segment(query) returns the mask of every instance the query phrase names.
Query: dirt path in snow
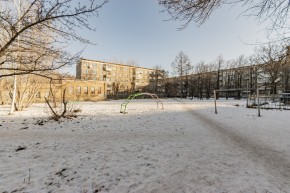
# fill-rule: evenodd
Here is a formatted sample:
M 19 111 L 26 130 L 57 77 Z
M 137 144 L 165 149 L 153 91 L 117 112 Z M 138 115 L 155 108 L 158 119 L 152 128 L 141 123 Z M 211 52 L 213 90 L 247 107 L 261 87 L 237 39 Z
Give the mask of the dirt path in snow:
M 181 107 L 194 117 L 194 118 L 199 120 L 218 138 L 223 141 L 237 151 L 242 151 L 246 157 L 244 159 L 249 159 L 260 164 L 261 165 L 266 168 L 269 174 L 274 176 L 281 181 L 281 185 L 282 183 L 290 185 L 289 181 L 290 177 L 290 162 L 289 157 L 280 152 L 275 150 L 267 144 L 259 143 L 258 140 L 253 139 L 249 138 L 251 137 L 237 132 L 230 128 L 236 126 L 234 125 L 230 126 L 225 123 L 215 121 L 199 113 L 182 102 L 182 101 L 177 100 L 181 103 Z

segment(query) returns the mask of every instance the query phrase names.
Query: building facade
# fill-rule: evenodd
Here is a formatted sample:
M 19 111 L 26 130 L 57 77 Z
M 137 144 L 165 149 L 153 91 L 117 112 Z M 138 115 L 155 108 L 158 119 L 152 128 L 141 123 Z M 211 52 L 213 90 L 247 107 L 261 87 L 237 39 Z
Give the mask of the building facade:
M 16 102 L 15 106 L 19 109 L 24 108 L 30 104 L 35 102 L 37 103 L 41 103 L 45 102 L 45 98 L 56 101 L 61 101 L 65 93 L 65 100 L 70 101 L 91 101 L 106 100 L 105 90 L 106 92 L 106 83 L 103 81 L 79 80 L 72 78 L 62 78 L 58 76 L 52 81 L 49 79 L 33 75 L 22 75 L 18 76 Z M 0 84 L 1 88 L 0 93 L 0 104 L 7 104 L 11 103 L 12 95 L 13 83 L 13 79 L 9 78 L 0 80 Z
M 269 94 L 280 94 L 284 92 L 290 92 L 290 60 L 288 56 L 285 61 L 259 65 L 252 65 L 206 72 L 201 73 L 197 73 L 182 77 L 178 77 L 166 78 L 164 70 L 146 68 L 141 67 L 81 58 L 76 67 L 76 78 L 72 77 L 63 77 L 60 75 L 55 75 L 54 80 L 51 82 L 47 79 L 39 77 L 33 77 L 33 75 L 24 75 L 18 76 L 18 85 L 17 87 L 19 100 L 35 102 L 45 102 L 45 97 L 52 96 L 52 91 L 55 98 L 61 100 L 65 92 L 66 100 L 75 101 L 93 101 L 110 99 L 127 98 L 131 93 L 142 92 L 148 92 L 157 94 L 162 97 L 164 96 L 171 97 L 189 97 L 208 98 L 213 96 L 213 90 L 219 90 L 219 97 L 231 97 L 240 98 L 247 93 L 254 94 L 257 88 L 262 88 L 260 93 Z M 11 98 L 13 78 L 0 79 L 0 104 L 7 104 L 11 102 Z
M 105 82 L 106 86 L 105 95 L 109 98 L 122 98 L 126 97 L 130 94 L 136 92 L 149 92 L 159 94 L 164 94 L 164 71 L 162 70 L 146 68 L 137 66 L 133 66 L 115 63 L 93 60 L 85 59 L 81 58 L 78 63 L 76 69 L 76 78 L 79 80 L 93 80 L 98 82 L 101 81 Z
M 234 68 L 222 69 L 219 71 L 214 71 L 192 74 L 187 77 L 176 77 L 168 78 L 165 83 L 165 92 L 168 97 L 186 97 L 209 98 L 213 96 L 213 90 L 219 90 L 218 95 L 225 98 L 230 97 L 238 98 L 245 97 L 247 93 L 254 94 L 259 87 L 261 94 L 281 94 L 286 92 L 290 92 L 290 62 L 278 62 L 272 64 L 252 65 Z
M 53 81 L 45 78 L 32 75 L 18 75 L 17 92 L 17 102 L 16 106 L 26 106 L 26 104 L 34 102 L 45 102 L 45 98 L 53 98 L 58 101 L 62 99 L 65 93 L 66 100 L 72 101 L 92 101 L 105 100 L 109 98 L 126 98 L 129 94 L 137 92 L 149 92 L 159 94 L 164 94 L 164 71 L 156 69 L 152 69 L 134 66 L 86 59 L 80 59 L 76 67 L 76 78 L 72 77 L 63 77 L 59 74 L 52 75 L 53 77 Z M 11 103 L 11 99 L 13 86 L 13 77 L 8 77 L 0 80 L 0 104 L 7 104 Z

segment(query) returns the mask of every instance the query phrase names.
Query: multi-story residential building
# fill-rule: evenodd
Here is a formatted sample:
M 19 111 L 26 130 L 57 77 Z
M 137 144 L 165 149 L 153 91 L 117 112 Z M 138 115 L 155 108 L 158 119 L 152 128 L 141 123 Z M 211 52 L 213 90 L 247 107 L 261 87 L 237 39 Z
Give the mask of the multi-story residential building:
M 109 97 L 116 96 L 125 97 L 131 93 L 139 91 L 140 92 L 151 92 L 159 94 L 164 92 L 164 87 L 163 83 L 164 75 L 164 71 L 136 66 L 133 66 L 115 63 L 100 61 L 96 60 L 92 60 L 81 58 L 78 63 L 76 69 L 76 78 L 80 80 L 87 80 L 104 81 L 106 85 L 106 89 L 105 94 Z
M 74 78 L 67 78 L 53 77 L 55 78 L 52 82 L 49 79 L 33 75 L 29 75 L 29 80 L 26 78 L 28 75 L 18 76 L 19 83 L 18 81 L 16 103 L 21 103 L 25 104 L 35 102 L 45 102 L 45 98 L 49 98 L 58 101 L 62 100 L 65 89 L 65 100 L 72 101 L 91 101 L 106 100 L 105 90 L 106 92 L 106 84 L 104 81 L 84 80 L 78 80 Z M 0 80 L 0 104 L 7 104 L 11 102 L 12 84 L 14 83 L 9 79 L 7 80 Z M 22 79 L 22 82 L 19 80 Z
M 181 77 L 175 77 L 167 79 L 165 87 L 167 96 L 176 96 L 180 97 L 187 93 L 187 96 L 192 97 L 204 98 L 208 98 L 212 96 L 214 90 L 219 90 L 218 94 L 221 97 L 233 97 L 240 98 L 243 94 L 246 95 L 246 93 L 255 93 L 258 87 L 260 89 L 260 93 L 265 94 L 280 94 L 284 92 L 290 92 L 290 62 L 284 62 L 283 65 L 278 68 L 277 66 L 282 64 L 273 64 L 274 69 L 267 69 L 268 64 L 246 66 L 226 69 L 223 69 L 218 72 L 214 71 L 192 74 L 189 78 Z M 183 93 L 181 93 L 181 88 L 183 88 Z M 185 91 L 188 90 L 189 92 Z
M 23 98 L 23 104 L 27 101 L 36 102 L 45 102 L 45 97 L 49 97 L 53 91 L 53 97 L 57 100 L 61 100 L 65 90 L 65 96 L 66 100 L 75 101 L 91 101 L 104 100 L 108 98 L 126 98 L 130 93 L 137 92 L 150 92 L 160 94 L 164 94 L 164 83 L 163 85 L 164 74 L 164 70 L 159 70 L 127 65 L 93 60 L 81 59 L 77 65 L 76 78 L 72 77 L 63 77 L 59 74 L 52 75 L 54 80 L 52 82 L 48 79 L 32 75 L 23 75 L 18 77 L 24 79 L 21 81 L 28 80 L 27 77 L 30 76 L 29 81 L 33 81 L 26 84 L 19 82 L 17 87 L 19 95 L 18 98 Z M 8 78 L 0 80 L 0 104 L 7 104 L 11 102 L 11 96 L 13 80 Z M 21 85 L 29 85 L 34 91 L 29 91 Z M 36 82 L 35 87 L 31 86 Z

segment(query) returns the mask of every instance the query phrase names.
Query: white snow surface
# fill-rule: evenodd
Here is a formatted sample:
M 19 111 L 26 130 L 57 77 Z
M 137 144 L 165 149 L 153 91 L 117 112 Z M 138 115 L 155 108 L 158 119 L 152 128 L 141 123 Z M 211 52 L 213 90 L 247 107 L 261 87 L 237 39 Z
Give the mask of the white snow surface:
M 163 99 L 164 109 L 157 109 L 156 102 L 150 99 L 134 100 L 128 104 L 127 114 L 120 114 L 120 106 L 123 101 L 83 102 L 74 105 L 82 110 L 75 119 L 48 120 L 49 114 L 45 104 L 35 104 L 24 111 L 8 115 L 9 106 L 0 106 L 0 193 L 20 192 L 31 193 L 89 193 L 93 192 L 128 193 L 228 193 L 271 193 L 290 192 L 290 111 L 270 110 L 261 110 L 261 117 L 257 117 L 257 109 L 246 109 L 244 100 L 217 100 L 218 114 L 214 114 L 214 104 L 212 100 Z M 20 146 L 26 149 L 16 151 Z

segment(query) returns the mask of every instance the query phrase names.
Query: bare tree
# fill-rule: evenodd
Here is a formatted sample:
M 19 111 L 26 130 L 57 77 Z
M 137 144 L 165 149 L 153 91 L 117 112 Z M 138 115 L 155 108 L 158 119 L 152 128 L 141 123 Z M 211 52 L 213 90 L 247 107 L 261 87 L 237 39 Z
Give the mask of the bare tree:
M 197 78 L 196 80 L 197 94 L 198 97 L 201 101 L 203 98 L 204 82 L 204 74 L 205 64 L 206 66 L 205 62 L 202 61 L 200 62 L 196 65 L 195 70 Z
M 212 91 L 213 91 L 215 86 L 215 82 L 214 79 L 216 79 L 216 72 L 214 72 L 214 67 L 216 67 L 212 64 L 207 64 L 206 66 L 205 64 L 203 71 L 204 69 L 203 76 L 205 88 L 205 93 L 206 99 L 209 99 L 211 96 Z
M 244 10 L 240 13 L 248 16 L 250 15 L 258 18 L 263 21 L 270 20 L 272 24 L 272 28 L 277 29 L 281 29 L 281 28 L 289 30 L 287 22 L 289 19 L 289 0 L 255 0 L 257 1 L 249 0 L 158 0 L 160 4 L 164 6 L 165 10 L 170 14 L 172 20 L 178 20 L 184 23 L 183 24 L 180 29 L 187 27 L 192 20 L 200 24 L 202 24 L 209 18 L 213 11 L 225 5 L 234 5 L 238 4 L 244 7 Z
M 242 92 L 241 94 L 242 88 L 244 87 L 243 83 L 246 81 L 243 81 L 244 77 L 248 78 L 248 72 L 247 68 L 244 68 L 247 66 L 248 62 L 244 55 L 240 55 L 237 59 L 232 60 L 232 70 L 234 74 L 233 80 L 234 84 L 234 87 L 237 91 L 236 90 L 237 94 L 236 96 L 239 100 L 241 97 Z
M 164 85 L 165 89 L 165 96 L 168 97 L 175 97 L 180 95 L 180 94 L 177 90 L 177 89 L 179 85 L 179 77 L 174 77 L 170 78 L 166 78 L 165 81 Z
M 214 10 L 220 6 L 222 2 L 222 0 L 212 0 L 214 1 L 206 0 L 159 0 L 159 4 L 162 4 L 170 15 L 172 20 L 179 20 L 183 22 L 185 22 L 184 23 L 181 28 L 183 28 L 187 27 L 192 20 L 201 24 L 205 22 L 212 12 Z
M 285 46 L 278 44 L 269 44 L 265 46 L 262 46 L 256 50 L 256 63 L 262 65 L 263 71 L 263 76 L 265 86 L 269 86 L 271 89 L 271 94 L 277 94 L 277 84 L 279 79 L 278 78 L 282 76 L 282 71 L 285 67 L 286 61 L 286 57 Z
M 43 75 L 42 71 L 51 71 L 60 68 L 73 62 L 72 57 L 69 53 L 63 51 L 64 43 L 70 40 L 77 40 L 87 44 L 91 42 L 76 33 L 73 29 L 82 28 L 92 29 L 87 22 L 88 17 L 96 15 L 98 11 L 106 1 L 106 0 L 98 4 L 96 0 L 84 1 L 76 3 L 72 0 L 31 0 L 21 0 L 21 7 L 15 5 L 12 0 L 0 0 L 1 7 L 0 8 L 0 68 L 2 72 L 0 77 L 23 74 L 32 74 Z M 50 64 L 42 62 L 50 55 Z M 42 36 L 35 35 L 36 32 L 43 34 Z M 15 52 L 21 53 L 16 55 Z M 10 65 L 14 63 L 17 65 Z
M 150 92 L 152 92 L 156 94 L 164 94 L 164 76 L 166 75 L 165 72 L 160 65 L 156 65 L 153 72 L 152 70 L 149 76 L 150 76 Z
M 112 88 L 113 93 L 111 94 L 113 94 L 115 99 L 119 99 L 118 98 L 120 87 L 120 82 L 119 81 L 115 81 L 114 83 L 113 81 Z
M 92 29 L 87 22 L 88 17 L 96 15 L 98 10 L 107 1 L 105 0 L 97 5 L 97 0 L 83 1 L 78 3 L 72 0 L 53 0 L 49 1 L 45 0 L 18 0 L 18 4 L 13 0 L 0 0 L 0 77 L 14 76 L 14 88 L 11 106 L 10 115 L 14 111 L 13 106 L 16 97 L 17 79 L 17 75 L 32 74 L 50 78 L 49 73 L 53 71 L 76 62 L 78 55 L 73 56 L 64 50 L 64 48 L 69 40 L 77 40 L 84 43 L 90 43 L 87 39 L 83 38 L 74 31 L 77 28 L 83 28 Z
M 174 74 L 178 75 L 180 80 L 179 82 L 180 86 L 180 93 L 181 97 L 185 97 L 188 95 L 189 83 L 189 79 L 190 71 L 192 68 L 192 66 L 189 57 L 186 55 L 181 51 L 180 51 L 176 57 L 172 64 L 172 69 L 173 67 Z
M 284 92 L 290 92 L 290 46 L 287 46 L 286 56 L 285 61 L 285 66 L 283 70 L 284 84 Z
M 222 56 L 220 55 L 213 64 L 214 68 L 213 66 L 214 71 L 216 71 L 216 78 L 215 83 L 216 81 L 215 89 L 218 90 L 220 89 L 220 84 L 221 74 L 221 70 L 223 66 L 224 62 L 224 60 Z M 219 98 L 219 93 L 218 91 L 216 97 Z
M 45 101 L 48 106 L 49 109 L 51 114 L 51 119 L 57 121 L 62 118 L 72 118 L 77 117 L 77 113 L 81 112 L 81 110 L 72 103 L 68 103 L 70 102 L 66 99 L 66 87 L 62 90 L 61 97 L 61 98 L 58 104 L 59 105 L 54 106 L 54 102 L 51 103 L 50 99 L 49 97 L 45 97 Z M 51 93 L 53 93 L 53 90 L 50 90 Z
M 198 63 L 195 70 L 198 78 L 197 86 L 198 88 L 198 95 L 199 99 L 203 99 L 203 95 L 204 96 L 208 99 L 210 98 L 212 90 L 213 90 L 215 86 L 215 82 L 214 80 L 216 76 L 215 71 L 215 65 L 213 64 L 206 64 L 203 62 L 199 62 L 201 63 Z
M 28 107 L 34 102 L 36 98 L 40 98 L 41 96 L 39 95 L 40 91 L 44 84 L 48 82 L 47 79 L 42 78 L 38 76 L 32 75 L 26 74 L 28 75 L 21 75 L 18 77 L 17 92 L 16 99 L 14 104 L 15 110 L 20 111 Z M 12 97 L 13 89 L 13 81 L 10 77 L 6 77 L 6 84 L 4 88 L 5 88 L 6 92 L 10 92 L 10 97 Z
M 251 95 L 254 91 L 256 91 L 258 81 L 259 73 L 260 69 L 261 71 L 261 65 L 257 65 L 256 61 L 256 57 L 255 55 L 251 55 L 248 59 L 249 65 L 249 70 L 248 68 L 249 72 L 248 72 L 249 74 L 248 87 Z

